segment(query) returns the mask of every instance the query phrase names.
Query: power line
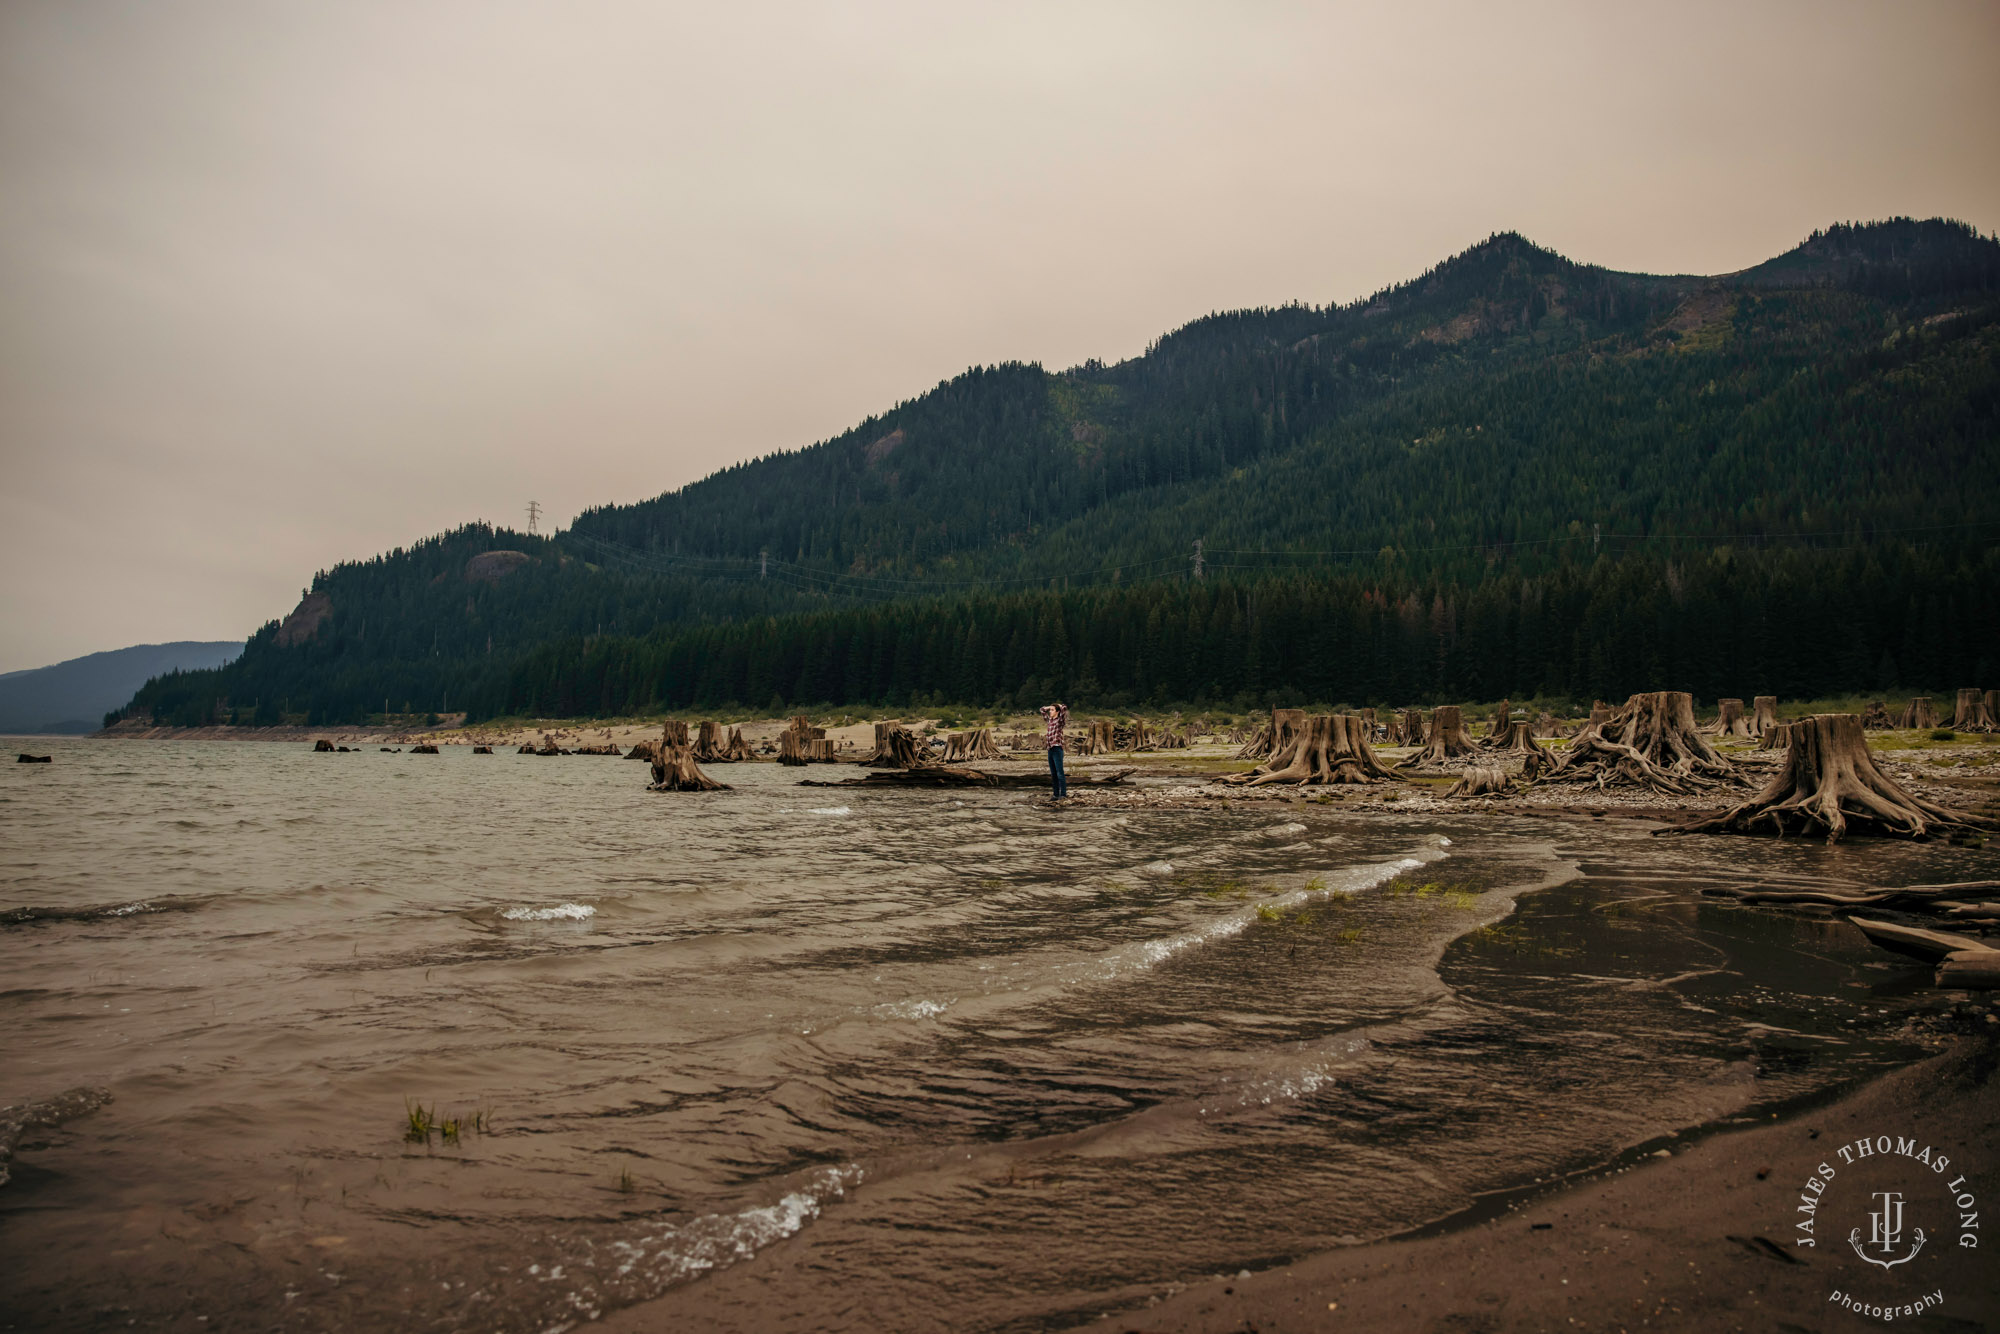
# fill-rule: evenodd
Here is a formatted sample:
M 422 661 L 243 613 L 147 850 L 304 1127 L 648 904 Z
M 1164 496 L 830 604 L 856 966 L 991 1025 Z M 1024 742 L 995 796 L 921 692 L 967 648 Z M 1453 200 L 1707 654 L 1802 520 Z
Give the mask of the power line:
M 538 535 L 538 522 L 542 511 L 537 501 L 531 500 L 526 507 L 529 536 Z

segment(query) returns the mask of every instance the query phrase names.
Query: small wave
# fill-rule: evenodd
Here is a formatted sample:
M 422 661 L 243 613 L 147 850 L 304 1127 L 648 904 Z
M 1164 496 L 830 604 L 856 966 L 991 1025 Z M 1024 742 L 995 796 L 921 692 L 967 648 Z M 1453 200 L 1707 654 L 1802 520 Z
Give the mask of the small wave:
M 640 1277 L 656 1290 L 750 1258 L 769 1245 L 797 1234 L 818 1217 L 826 1205 L 860 1183 L 863 1173 L 856 1163 L 814 1172 L 798 1190 L 784 1196 L 777 1203 L 732 1214 L 711 1214 L 636 1240 L 612 1242 L 610 1249 L 621 1258 L 615 1272 L 619 1278 Z
M 504 910 L 500 915 L 504 920 L 518 921 L 585 920 L 596 915 L 596 907 L 573 903 L 565 903 L 558 906 L 542 908 L 512 908 Z
M 205 898 L 192 897 L 72 908 L 26 906 L 0 910 L 0 926 L 19 926 L 45 922 L 96 922 L 164 912 L 187 911 L 200 907 Z
M 1277 825 L 1260 832 L 1263 836 L 1276 838 L 1291 837 L 1307 832 L 1307 826 L 1301 823 L 1294 822 Z
M 1190 948 L 1216 942 L 1238 935 L 1258 919 L 1259 910 L 1296 906 L 1327 893 L 1348 893 L 1375 886 L 1402 872 L 1420 868 L 1425 863 L 1413 857 L 1357 868 L 1337 883 L 1322 882 L 1318 887 L 1297 889 L 1268 898 L 1261 903 L 1168 936 L 1131 945 L 1082 967 L 1076 981 L 1106 981 L 1134 972 L 1147 970 Z
M 824 808 L 811 808 L 810 813 L 815 815 L 828 816 L 845 816 L 852 813 L 851 808 L 847 806 Z
M 872 1013 L 890 1018 L 916 1020 L 933 1018 L 945 1012 L 950 1006 L 951 1002 L 920 998 L 897 1001 L 873 1006 Z
M 1140 868 L 1140 873 L 1150 875 L 1169 876 L 1175 874 L 1175 866 L 1173 862 L 1168 860 L 1160 860 L 1148 864 Z

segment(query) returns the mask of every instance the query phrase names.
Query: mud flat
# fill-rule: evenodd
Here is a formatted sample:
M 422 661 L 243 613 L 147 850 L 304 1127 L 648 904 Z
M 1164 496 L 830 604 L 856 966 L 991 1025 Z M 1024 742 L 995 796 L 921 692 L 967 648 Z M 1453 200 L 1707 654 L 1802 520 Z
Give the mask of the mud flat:
M 1348 1247 L 1247 1277 L 1218 1275 L 1154 1306 L 1095 1326 L 1159 1334 L 1201 1331 L 1665 1329 L 1817 1330 L 1880 1326 L 1830 1301 L 1830 1293 L 1944 1294 L 1935 1311 L 1893 1320 L 1892 1328 L 1987 1329 L 2000 1314 L 2000 1267 L 1982 1250 L 1960 1248 L 1957 1218 L 1931 1239 L 1930 1264 L 1889 1271 L 1863 1269 L 1847 1245 L 1844 1215 L 1808 1249 L 1795 1244 L 1801 1188 L 1822 1161 L 1843 1167 L 1837 1148 L 1890 1131 L 1939 1148 L 1985 1202 L 2000 1179 L 2000 1040 L 1991 1008 L 1969 1018 L 1974 1032 L 1946 1052 L 1863 1086 L 1829 1106 L 1677 1148 L 1652 1149 L 1637 1162 L 1548 1195 L 1489 1206 L 1423 1235 Z M 1847 1210 L 1866 1228 L 1866 1204 Z

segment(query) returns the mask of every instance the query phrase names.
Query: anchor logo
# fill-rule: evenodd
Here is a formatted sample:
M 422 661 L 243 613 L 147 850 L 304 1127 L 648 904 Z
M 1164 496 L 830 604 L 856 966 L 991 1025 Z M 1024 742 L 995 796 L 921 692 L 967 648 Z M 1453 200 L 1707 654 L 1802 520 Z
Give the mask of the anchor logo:
M 1899 1191 L 1879 1191 L 1872 1195 L 1879 1203 L 1879 1208 L 1870 1212 L 1871 1228 L 1867 1246 L 1878 1250 L 1886 1257 L 1893 1253 L 1903 1238 L 1904 1198 Z M 1850 1232 L 1850 1243 L 1856 1254 L 1866 1262 L 1889 1270 L 1912 1259 L 1922 1248 L 1926 1239 L 1922 1228 L 1913 1229 L 1914 1242 L 1907 1253 L 1897 1258 L 1878 1258 L 1865 1251 L 1858 1226 Z

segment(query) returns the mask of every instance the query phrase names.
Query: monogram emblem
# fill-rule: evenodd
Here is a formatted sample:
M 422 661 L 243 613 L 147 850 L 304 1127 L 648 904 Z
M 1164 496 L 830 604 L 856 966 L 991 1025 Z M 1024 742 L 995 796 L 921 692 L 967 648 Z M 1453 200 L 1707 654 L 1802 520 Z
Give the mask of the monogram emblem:
M 1868 1213 L 1871 1223 L 1869 1240 L 1864 1247 L 1858 1226 L 1851 1231 L 1849 1241 L 1856 1254 L 1867 1263 L 1889 1270 L 1910 1260 L 1922 1249 L 1926 1239 L 1922 1228 L 1913 1229 L 1914 1240 L 1907 1253 L 1895 1258 L 1890 1258 L 1903 1240 L 1904 1198 L 1899 1191 L 1878 1191 L 1872 1195 L 1878 1207 Z

